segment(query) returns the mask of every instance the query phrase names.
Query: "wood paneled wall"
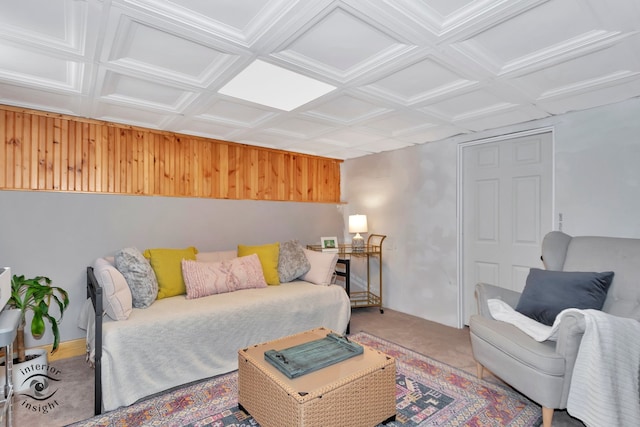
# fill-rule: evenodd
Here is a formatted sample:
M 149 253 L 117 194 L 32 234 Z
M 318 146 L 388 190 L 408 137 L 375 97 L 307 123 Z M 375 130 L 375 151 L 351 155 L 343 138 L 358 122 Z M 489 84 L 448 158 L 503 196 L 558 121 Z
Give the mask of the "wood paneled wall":
M 340 203 L 340 160 L 313 156 L 179 134 L 43 112 L 0 106 L 0 132 L 4 143 L 0 149 L 0 189 L 37 190 L 237 199 L 319 202 Z

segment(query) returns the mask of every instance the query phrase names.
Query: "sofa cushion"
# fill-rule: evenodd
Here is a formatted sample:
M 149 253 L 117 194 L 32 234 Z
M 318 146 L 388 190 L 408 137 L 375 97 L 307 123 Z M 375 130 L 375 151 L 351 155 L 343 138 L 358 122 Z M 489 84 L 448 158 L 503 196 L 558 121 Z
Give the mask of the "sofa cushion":
M 552 325 L 557 315 L 566 308 L 590 309 L 601 310 L 605 300 L 614 275 L 611 271 L 599 273 L 593 272 L 581 272 L 551 271 L 532 268 L 527 278 L 525 287 L 516 307 L 517 311 L 545 325 Z
M 130 289 L 132 297 L 132 305 L 136 308 L 145 308 L 149 306 L 156 300 L 158 291 L 158 283 L 154 272 L 149 262 L 137 248 L 130 247 L 122 249 L 116 253 L 114 258 L 116 267 L 123 275 Z
M 274 243 L 254 246 L 238 245 L 238 257 L 241 257 L 253 254 L 257 254 L 260 260 L 262 267 L 265 280 L 268 285 L 278 285 L 280 284 L 278 272 L 279 250 L 279 242 Z
M 308 272 L 311 266 L 302 248 L 298 242 L 294 240 L 291 241 L 280 243 L 280 246 L 278 268 L 279 280 L 284 283 L 289 282 L 303 275 Z
M 202 262 L 217 262 L 226 261 L 234 259 L 238 257 L 237 252 L 237 248 L 232 250 L 220 251 L 215 251 L 207 252 L 199 251 L 196 255 L 196 260 Z
M 219 262 L 205 262 L 186 260 L 182 260 L 182 270 L 186 287 L 187 299 L 193 299 L 215 294 L 230 292 L 243 289 L 267 287 L 264 277 L 261 264 L 257 254 L 247 256 Z
M 196 259 L 197 250 L 194 246 L 182 249 L 164 248 L 146 249 L 143 255 L 150 260 L 150 263 L 156 275 L 158 283 L 158 293 L 157 298 L 160 299 L 178 295 L 182 295 L 186 293 L 186 289 L 182 273 L 181 262 L 183 259 L 192 260 Z
M 99 258 L 94 261 L 93 268 L 96 279 L 103 290 L 104 300 L 104 310 L 109 317 L 114 320 L 126 320 L 129 316 L 132 310 L 132 294 L 125 278 L 116 268 L 111 262 L 104 258 Z
M 304 253 L 310 264 L 310 270 L 301 277 L 301 279 L 319 285 L 328 285 L 332 283 L 338 257 L 338 253 L 326 253 L 310 250 L 303 248 Z

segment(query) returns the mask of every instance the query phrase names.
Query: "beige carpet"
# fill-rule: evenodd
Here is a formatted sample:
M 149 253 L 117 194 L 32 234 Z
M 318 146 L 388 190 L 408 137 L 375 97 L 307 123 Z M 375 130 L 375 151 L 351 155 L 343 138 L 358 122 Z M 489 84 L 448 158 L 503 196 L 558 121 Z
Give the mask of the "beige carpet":
M 351 333 L 365 331 L 471 373 L 475 375 L 475 364 L 471 351 L 468 328 L 462 329 L 452 328 L 388 309 L 382 315 L 376 308 L 360 308 L 353 311 L 351 326 Z M 82 356 L 51 363 L 58 373 L 55 378 L 60 379 L 49 387 L 57 390 L 53 396 L 39 405 L 34 404 L 32 399 L 17 395 L 14 404 L 14 426 L 62 426 L 91 417 L 93 413 L 93 372 L 86 364 Z M 554 427 L 575 426 L 583 426 L 582 423 L 572 418 L 564 411 L 556 411 L 554 418 Z M 488 375 L 487 380 L 498 382 L 499 380 Z

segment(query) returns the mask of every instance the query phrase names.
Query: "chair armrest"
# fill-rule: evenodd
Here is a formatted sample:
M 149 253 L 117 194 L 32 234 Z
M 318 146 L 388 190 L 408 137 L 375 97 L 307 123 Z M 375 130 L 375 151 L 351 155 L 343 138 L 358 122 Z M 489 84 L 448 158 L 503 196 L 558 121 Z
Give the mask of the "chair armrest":
M 475 289 L 475 294 L 478 307 L 478 313 L 484 317 L 488 318 L 492 318 L 489 309 L 487 301 L 490 299 L 499 299 L 505 302 L 514 308 L 516 307 L 521 294 L 521 293 L 508 289 L 485 283 L 477 283 Z
M 570 372 L 573 368 L 573 363 L 575 359 L 586 327 L 583 313 L 578 312 L 566 312 L 563 316 L 559 326 L 556 347 L 556 352 L 563 355 L 567 361 L 571 360 L 571 366 L 566 366 Z
M 564 403 L 569 396 L 568 395 L 574 368 L 577 356 L 586 325 L 583 314 L 579 312 L 569 312 L 564 314 L 559 326 L 556 345 L 556 352 L 564 357 L 565 363 L 565 371 L 562 395 Z

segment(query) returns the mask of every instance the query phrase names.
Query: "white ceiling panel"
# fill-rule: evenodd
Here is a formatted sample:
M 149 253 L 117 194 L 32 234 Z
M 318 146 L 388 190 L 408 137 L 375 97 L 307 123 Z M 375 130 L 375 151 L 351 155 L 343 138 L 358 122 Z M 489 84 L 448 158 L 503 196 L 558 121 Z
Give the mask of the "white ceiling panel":
M 274 116 L 275 113 L 257 106 L 242 104 L 237 102 L 233 102 L 225 100 L 216 100 L 205 111 L 197 116 L 198 118 L 217 122 L 226 123 L 232 126 L 249 127 L 254 127 Z
M 462 77 L 459 72 L 454 71 L 432 59 L 425 59 L 421 61 L 402 68 L 368 86 L 365 90 L 368 90 L 375 94 L 396 100 L 404 105 L 408 105 L 427 100 L 434 97 L 454 93 L 459 90 L 473 86 L 476 82 Z
M 83 75 L 83 64 L 75 61 L 53 56 L 26 48 L 14 43 L 0 41 L 0 79 L 31 86 L 79 92 Z
M 108 121 L 156 129 L 166 129 L 166 126 L 172 117 L 161 112 L 152 111 L 128 106 L 101 102 L 96 105 L 93 116 L 98 119 Z
M 155 82 L 110 71 L 106 71 L 103 78 L 100 93 L 101 100 L 116 102 L 138 106 L 142 108 L 157 109 L 161 109 L 170 112 L 180 112 L 188 102 L 197 95 L 195 93 Z
M 382 105 L 357 98 L 348 94 L 346 94 L 326 101 L 314 108 L 307 110 L 304 114 L 334 122 L 338 125 L 344 125 L 353 124 L 358 122 L 381 114 L 389 110 Z
M 358 0 L 225 0 L 213 1 L 191 0 L 0 0 L 0 103 L 80 116 L 343 159 L 435 141 L 454 135 L 509 125 L 557 114 L 609 104 L 640 96 L 640 3 L 636 0 L 405 0 L 401 2 Z M 283 68 L 337 88 L 290 111 L 266 106 L 219 93 L 221 89 L 257 60 Z M 260 74 L 257 88 L 269 88 L 270 79 Z
M 87 6 L 86 2 L 70 0 L 52 0 L 48 1 L 36 0 L 23 0 L 16 2 L 5 0 L 0 5 L 1 10 L 0 17 L 0 36 L 9 39 L 20 40 L 24 43 L 36 46 L 40 45 L 50 49 L 59 49 L 71 53 L 82 54 L 87 30 Z
M 0 104 L 12 105 L 24 108 L 49 111 L 57 113 L 73 115 L 80 115 L 82 111 L 80 103 L 81 99 L 73 95 L 61 94 L 48 91 L 44 91 L 40 88 L 29 88 L 0 83 Z M 57 108 L 51 108 L 53 104 Z

